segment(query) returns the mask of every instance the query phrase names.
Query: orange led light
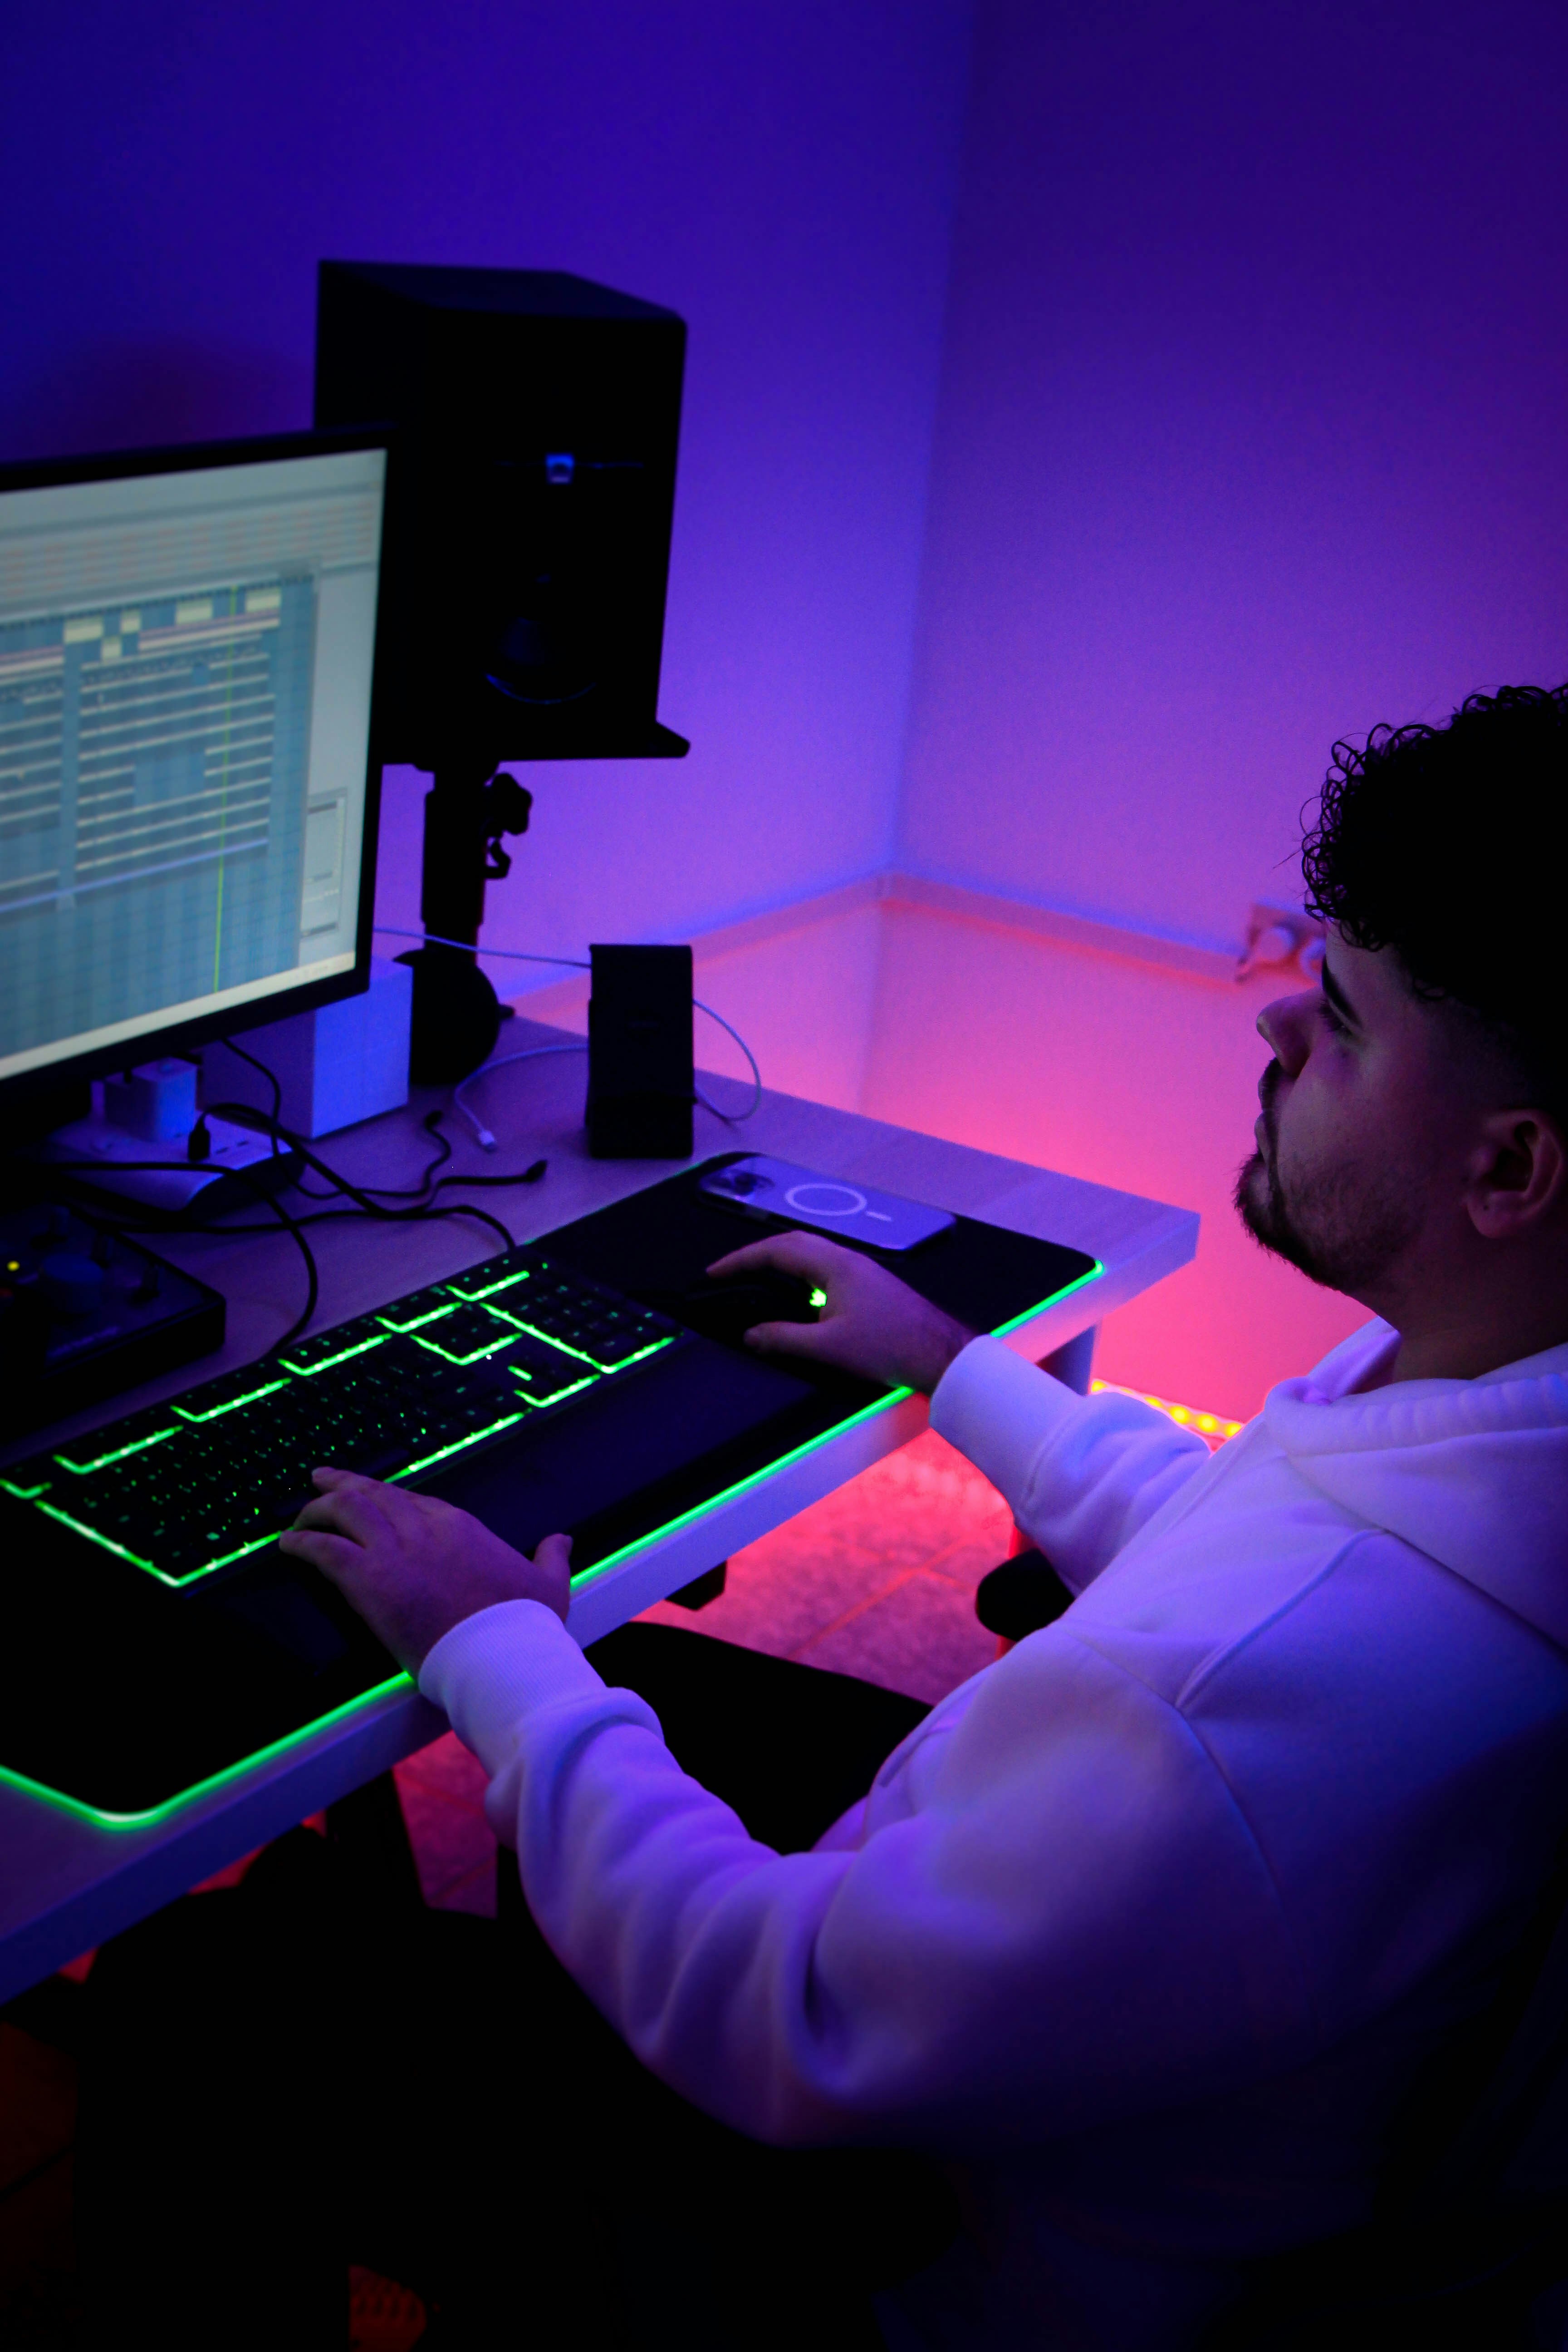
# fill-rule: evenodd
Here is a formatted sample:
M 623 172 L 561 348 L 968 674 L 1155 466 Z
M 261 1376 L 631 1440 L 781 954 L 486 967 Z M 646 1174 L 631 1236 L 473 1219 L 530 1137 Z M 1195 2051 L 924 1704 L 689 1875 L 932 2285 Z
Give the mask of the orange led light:
M 1152 1393 L 1136 1391 L 1095 1378 L 1090 1384 L 1092 1393 L 1107 1391 L 1132 1396 L 1163 1412 L 1180 1425 L 1193 1428 L 1215 1445 L 1238 1433 L 1244 1424 L 1205 1411 L 1199 1411 Z

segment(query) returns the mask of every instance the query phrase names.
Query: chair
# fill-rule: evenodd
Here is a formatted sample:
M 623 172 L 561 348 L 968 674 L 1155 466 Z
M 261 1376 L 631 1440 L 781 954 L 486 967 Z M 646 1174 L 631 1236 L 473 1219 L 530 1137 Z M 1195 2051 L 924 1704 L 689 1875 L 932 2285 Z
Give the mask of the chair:
M 1568 1841 L 1490 2004 L 1436 2053 L 1405 2102 L 1391 2131 L 1391 2160 L 1367 2226 L 1251 2264 L 1242 2295 L 1211 2325 L 1197 2352 L 1312 2352 L 1332 2340 L 1333 2352 L 1399 2352 L 1419 2343 L 1423 2352 L 1568 2352 Z M 1073 1596 L 1040 1552 L 1025 1549 L 990 1571 L 976 1589 L 977 1619 L 1009 1644 L 1057 1620 Z
M 1394 2122 L 1390 2161 L 1370 2222 L 1362 2230 L 1271 2257 L 1253 2267 L 1246 2292 L 1205 2336 L 1200 2352 L 1302 2352 L 1332 2336 L 1336 2352 L 1400 2352 L 1408 2342 L 1430 2352 L 1560 2352 L 1568 2347 L 1568 1847 L 1567 1842 L 1490 2004 L 1433 2055 Z
M 990 1571 L 978 1585 L 973 1604 L 980 1623 L 1008 1645 L 1055 1621 L 1069 1606 L 1074 1596 L 1047 1559 L 1036 1549 L 1022 1549 Z

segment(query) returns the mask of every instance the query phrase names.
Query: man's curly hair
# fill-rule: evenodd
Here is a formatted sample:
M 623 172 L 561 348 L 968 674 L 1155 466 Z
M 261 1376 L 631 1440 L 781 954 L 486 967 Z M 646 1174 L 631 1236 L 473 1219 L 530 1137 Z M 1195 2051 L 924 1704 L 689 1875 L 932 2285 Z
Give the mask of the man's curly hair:
M 1568 1042 L 1563 1035 L 1568 834 L 1568 688 L 1504 687 L 1496 695 L 1471 695 L 1441 729 L 1423 724 L 1374 729 L 1363 748 L 1339 741 L 1301 854 L 1310 908 L 1365 950 L 1394 949 L 1418 997 L 1460 1006 L 1478 1018 L 1524 1078 L 1542 1089 L 1542 1107 L 1568 1109 Z

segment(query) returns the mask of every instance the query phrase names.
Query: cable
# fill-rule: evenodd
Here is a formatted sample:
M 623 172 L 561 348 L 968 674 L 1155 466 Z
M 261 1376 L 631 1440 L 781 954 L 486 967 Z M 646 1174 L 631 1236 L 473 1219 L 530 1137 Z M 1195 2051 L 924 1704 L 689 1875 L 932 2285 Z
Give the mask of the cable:
M 405 1208 L 389 1208 L 376 1202 L 366 1189 L 356 1185 L 333 1170 L 296 1136 L 289 1135 L 290 1145 L 309 1167 L 336 1184 L 344 1196 L 357 1202 L 369 1215 L 386 1222 L 414 1221 L 430 1213 L 421 1202 Z M 501 1237 L 507 1249 L 516 1246 L 514 1238 L 500 1220 L 476 1207 L 461 1211 L 490 1225 Z M 234 1118 L 239 1125 L 250 1124 L 258 1116 L 251 1106 L 222 1104 L 212 1107 L 217 1115 Z
M 432 1191 L 436 1170 L 444 1165 L 452 1156 L 452 1142 L 439 1130 L 444 1113 L 439 1108 L 426 1114 L 421 1124 L 437 1143 L 437 1151 L 426 1163 L 416 1186 L 403 1188 L 385 1186 L 365 1186 L 366 1191 L 384 1198 L 426 1199 Z
M 258 1057 L 229 1037 L 220 1042 L 265 1078 L 271 1091 L 270 1133 L 274 1158 L 281 1154 L 281 1139 L 289 1133 L 281 1127 L 282 1087 L 274 1071 Z M 418 1186 L 404 1188 L 364 1185 L 363 1189 L 367 1192 L 392 1198 L 422 1199 L 427 1196 L 434 1171 L 451 1157 L 451 1145 L 445 1137 L 438 1137 L 439 1150 L 426 1166 Z M 307 1199 L 328 1200 L 342 1189 L 334 1173 L 328 1171 L 333 1192 L 321 1193 L 299 1180 L 295 1188 Z M 441 1114 L 437 1111 L 427 1114 L 422 1124 L 435 1136 Z
M 281 1118 L 282 1094 L 281 1085 L 275 1073 L 256 1056 L 231 1038 L 221 1040 L 227 1049 L 262 1076 L 270 1088 L 272 1098 L 270 1120 L 274 1150 L 273 1156 L 279 1156 L 278 1145 Z
M 281 1087 L 274 1072 L 247 1050 L 226 1040 L 230 1049 L 265 1077 L 272 1092 L 272 1110 L 266 1118 L 274 1158 L 280 1155 L 281 1141 L 286 1136 L 291 1149 L 340 1193 L 357 1202 L 364 1214 L 391 1219 L 419 1217 L 427 1209 L 432 1190 L 442 1189 L 439 1181 L 432 1187 L 433 1171 L 451 1157 L 451 1146 L 444 1137 L 438 1138 L 441 1149 L 426 1166 L 418 1188 L 356 1187 L 308 1149 L 301 1139 L 280 1127 Z M 516 1245 L 506 1226 L 477 1208 L 471 1213 L 501 1233 L 509 1247 Z M 548 1163 L 539 1161 L 514 1181 L 539 1181 Z M 375 1196 L 384 1199 L 409 1199 L 415 1205 L 400 1211 L 380 1206 Z M 423 1124 L 435 1135 L 441 1113 L 428 1113 Z M 333 1197 L 311 1191 L 300 1181 L 297 1187 L 307 1198 L 321 1200 Z M 230 1113 L 247 1107 L 223 1105 L 222 1109 Z M 249 1119 L 241 1118 L 240 1124 L 250 1125 Z M 499 1180 L 474 1179 L 476 1182 Z
M 740 1046 L 751 1068 L 754 1089 L 752 1101 L 746 1110 L 731 1114 L 721 1112 L 700 1089 L 694 1088 L 695 1099 L 711 1113 L 729 1123 L 738 1123 L 753 1116 L 761 1105 L 763 1090 L 757 1062 L 746 1042 L 727 1020 L 708 1006 L 693 999 L 694 1008 L 702 1012 L 724 1029 Z
M 587 1040 L 578 1043 L 526 1049 L 488 1062 L 458 1082 L 454 1090 L 451 1107 L 468 1120 L 481 1148 L 492 1153 L 497 1148 L 497 1139 L 493 1132 L 480 1122 L 463 1097 L 465 1089 L 500 1067 L 526 1059 L 553 1055 L 586 1052 Z
M 358 1206 L 355 1213 L 384 1222 L 406 1222 L 432 1216 L 469 1215 L 492 1227 L 509 1249 L 517 1246 L 513 1235 L 499 1219 L 475 1205 L 457 1204 L 438 1209 L 422 1198 L 407 1208 L 389 1208 L 369 1196 L 374 1189 L 357 1186 L 333 1171 L 288 1129 L 278 1130 L 291 1150 Z M 68 1180 L 74 1177 L 89 1184 L 100 1172 L 190 1172 L 190 1160 L 115 1161 L 104 1171 L 87 1162 L 57 1162 L 51 1171 Z M 438 1180 L 432 1189 L 437 1191 L 449 1184 L 493 1187 L 537 1182 L 547 1171 L 548 1161 L 541 1159 L 518 1175 L 457 1175 Z M 183 1208 L 163 1212 L 155 1222 L 147 1222 L 140 1230 L 200 1229 L 207 1221 L 190 1214 L 201 1195 Z M 251 1106 L 224 1103 L 207 1107 L 207 1113 L 247 1126 L 267 1119 Z M 224 1170 L 221 1176 L 260 1189 L 252 1170 Z M 270 1194 L 263 1196 L 269 1207 L 274 1206 Z
M 264 1351 L 265 1356 L 276 1355 L 300 1335 L 312 1320 L 319 1301 L 320 1290 L 319 1270 L 315 1257 L 298 1221 L 272 1196 L 265 1195 L 264 1200 L 282 1226 L 290 1232 L 304 1261 L 307 1276 L 307 1297 L 303 1309 L 281 1337 Z
M 377 925 L 373 928 L 377 935 L 416 940 L 426 943 L 442 945 L 460 950 L 464 952 L 507 960 L 545 963 L 591 971 L 592 965 L 587 960 L 527 953 L 522 951 L 504 950 L 470 942 L 458 941 L 424 931 L 416 931 L 396 927 Z
M 435 1171 L 452 1157 L 451 1142 L 438 1132 L 442 1111 L 428 1112 L 422 1123 L 439 1145 L 415 1187 L 355 1187 L 280 1124 L 281 1088 L 275 1073 L 254 1055 L 226 1040 L 232 1050 L 267 1080 L 272 1097 L 270 1111 L 258 1114 L 251 1106 L 226 1104 L 205 1106 L 199 1119 L 205 1134 L 207 1116 L 226 1116 L 250 1129 L 258 1120 L 269 1137 L 272 1160 L 294 1153 L 328 1181 L 333 1191 L 323 1194 L 299 1184 L 306 1198 L 321 1201 L 341 1195 L 356 1202 L 353 1207 L 324 1209 L 300 1218 L 283 1207 L 251 1169 L 221 1171 L 244 1185 L 295 1242 L 306 1267 L 307 1293 L 303 1309 L 263 1354 L 273 1357 L 298 1338 L 312 1320 L 320 1301 L 320 1271 L 302 1227 L 318 1223 L 359 1217 L 395 1222 L 469 1216 L 485 1223 L 500 1235 L 506 1249 L 516 1247 L 514 1237 L 501 1221 L 474 1204 L 437 1205 L 430 1196 L 448 1184 L 488 1186 L 536 1183 L 546 1173 L 548 1163 L 542 1157 L 517 1175 L 436 1177 Z M 182 1210 L 158 1212 L 154 1220 L 123 1214 L 117 1202 L 100 1204 L 114 1217 L 114 1230 L 127 1234 L 213 1228 L 217 1220 L 195 1214 L 202 1197 L 199 1192 Z M 184 1159 L 116 1162 L 118 1171 L 184 1172 L 204 1163 Z M 264 1234 L 275 1229 L 268 1224 L 229 1225 L 221 1228 L 231 1234 Z M 376 1195 L 411 1201 L 407 1208 L 389 1208 Z
M 249 1170 L 225 1171 L 249 1189 L 260 1205 L 269 1209 L 280 1226 L 288 1231 L 299 1248 L 306 1270 L 307 1294 L 304 1308 L 283 1334 L 262 1353 L 273 1355 L 298 1337 L 313 1318 L 320 1298 L 320 1278 L 317 1262 L 300 1225 L 312 1220 L 298 1220 L 262 1187 Z M 189 1229 L 190 1220 L 180 1213 L 164 1213 L 157 1222 L 150 1223 L 119 1214 L 110 1203 L 104 1203 L 115 1215 L 115 1230 L 121 1233 L 149 1232 L 161 1234 L 182 1223 Z M 120 1167 L 147 1170 L 187 1168 L 188 1162 L 120 1163 Z M 274 1230 L 267 1225 L 227 1229 L 263 1234 Z M 95 1215 L 102 1215 L 102 1208 L 95 1204 Z
M 413 939 L 458 949 L 465 952 L 509 961 L 520 961 L 592 971 L 590 961 L 496 949 L 471 942 L 460 942 L 429 933 L 381 925 L 374 927 L 379 935 Z M 726 1019 L 702 1002 L 693 999 L 694 1010 L 700 1011 L 724 1029 L 740 1046 L 751 1068 L 754 1088 L 753 1101 L 746 1110 L 730 1115 L 720 1110 L 698 1089 L 694 1098 L 712 1114 L 732 1125 L 753 1116 L 762 1104 L 763 1087 L 757 1062 L 746 1042 Z M 475 1127 L 476 1135 L 480 1130 L 465 1106 L 459 1105 Z M 504 1057 L 511 1061 L 526 1057 L 521 1055 Z M 497 1062 L 484 1066 L 489 1068 L 500 1066 Z M 494 1138 L 486 1149 L 495 1149 Z M 562 1048 L 539 1051 L 575 1050 Z

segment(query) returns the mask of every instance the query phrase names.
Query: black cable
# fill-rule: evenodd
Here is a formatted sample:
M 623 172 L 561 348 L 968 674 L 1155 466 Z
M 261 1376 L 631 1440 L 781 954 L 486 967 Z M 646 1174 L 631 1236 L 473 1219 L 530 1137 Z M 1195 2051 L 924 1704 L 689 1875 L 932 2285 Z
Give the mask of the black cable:
M 428 1213 L 423 1202 L 401 1210 L 382 1206 L 366 1189 L 356 1185 L 330 1167 L 290 1130 L 280 1129 L 277 1132 L 288 1141 L 291 1153 L 296 1153 L 310 1167 L 333 1182 L 344 1196 L 357 1202 L 367 1216 L 389 1222 L 415 1220 Z M 220 1117 L 256 1131 L 258 1119 L 265 1129 L 270 1123 L 250 1105 L 222 1103 L 206 1107 L 205 1116 Z M 160 1171 L 185 1172 L 201 1162 L 161 1160 L 111 1162 L 104 1172 Z M 502 1238 L 507 1248 L 516 1246 L 514 1238 L 501 1222 L 479 1207 L 465 1212 L 491 1226 Z M 90 1177 L 95 1171 L 85 1164 L 58 1163 L 58 1172 Z M 256 1179 L 248 1170 L 226 1170 L 220 1172 L 255 1185 Z M 186 1213 L 176 1213 L 184 1223 L 193 1223 Z M 475 1182 L 496 1181 L 492 1179 L 474 1179 Z M 469 1180 L 456 1178 L 444 1181 L 462 1182 Z
M 221 1116 L 253 1130 L 258 1118 L 268 1136 L 272 1160 L 295 1154 L 333 1189 L 321 1194 L 296 1180 L 296 1187 L 306 1198 L 320 1201 L 342 1196 L 356 1203 L 353 1208 L 323 1210 L 297 1218 L 247 1170 L 224 1170 L 223 1175 L 237 1178 L 293 1238 L 306 1265 L 307 1297 L 303 1310 L 264 1354 L 270 1357 L 293 1341 L 310 1323 L 320 1300 L 320 1269 L 302 1228 L 318 1223 L 360 1217 L 384 1222 L 425 1221 L 468 1215 L 490 1227 L 509 1251 L 518 1245 L 508 1226 L 476 1204 L 437 1205 L 432 1195 L 449 1185 L 490 1187 L 538 1182 L 546 1172 L 548 1161 L 541 1158 L 519 1175 L 435 1176 L 452 1156 L 452 1142 L 440 1129 L 441 1109 L 427 1112 L 422 1123 L 439 1146 L 413 1187 L 356 1186 L 310 1150 L 301 1139 L 281 1126 L 281 1086 L 274 1071 L 245 1048 L 226 1039 L 229 1048 L 264 1077 L 272 1092 L 270 1112 L 257 1114 L 252 1106 L 234 1104 L 205 1105 L 201 1117 Z M 106 1203 L 120 1232 L 161 1234 L 174 1230 L 220 1230 L 237 1234 L 263 1234 L 274 1229 L 268 1225 L 218 1226 L 225 1211 L 205 1217 L 195 1214 L 201 1193 L 181 1209 L 158 1213 L 154 1221 L 123 1216 L 114 1203 Z M 182 1172 L 203 1162 L 185 1160 L 118 1161 L 114 1170 L 125 1172 Z M 388 1200 L 408 1201 L 405 1209 L 383 1205 Z M 68 1164 L 60 1171 L 68 1177 L 79 1172 Z
M 280 1082 L 272 1068 L 231 1037 L 221 1041 L 231 1052 L 256 1070 L 268 1082 L 272 1097 L 269 1127 L 273 1158 L 281 1157 L 281 1138 L 284 1131 L 281 1127 L 282 1091 Z M 316 1192 L 300 1180 L 295 1187 L 305 1198 L 322 1200 L 332 1198 L 331 1192 Z
M 277 1354 L 294 1340 L 310 1323 L 320 1300 L 319 1265 L 301 1228 L 326 1222 L 354 1220 L 373 1213 L 357 1207 L 321 1210 L 297 1219 L 270 1194 L 258 1194 L 262 1205 L 270 1209 L 279 1223 L 293 1237 L 305 1264 L 308 1288 L 305 1307 L 287 1330 L 263 1351 L 261 1360 Z M 456 1203 L 447 1207 L 430 1207 L 419 1214 L 432 1220 L 470 1215 L 481 1217 L 486 1223 L 498 1224 L 482 1212 Z M 169 1221 L 153 1223 L 117 1217 L 113 1230 L 121 1234 L 146 1233 L 161 1234 L 170 1230 Z M 219 1228 L 211 1226 L 199 1229 L 222 1232 L 226 1235 L 267 1235 L 277 1229 L 268 1224 L 229 1225 Z
M 274 1072 L 252 1054 L 230 1037 L 222 1041 L 228 1050 L 254 1068 L 268 1084 L 272 1097 L 270 1125 L 275 1156 L 279 1156 L 278 1148 L 281 1118 L 282 1093 L 280 1083 Z
M 279 1156 L 284 1139 L 331 1184 L 335 1192 L 385 1200 L 426 1201 L 446 1182 L 491 1186 L 539 1181 L 547 1170 L 547 1160 L 538 1160 L 520 1176 L 456 1176 L 433 1183 L 435 1171 L 452 1158 L 452 1141 L 439 1130 L 444 1113 L 438 1107 L 426 1115 L 421 1124 L 437 1139 L 439 1149 L 425 1168 L 417 1185 L 407 1187 L 362 1185 L 357 1191 L 323 1161 L 307 1153 L 300 1139 L 280 1125 L 281 1087 L 274 1072 L 258 1057 L 230 1039 L 223 1042 L 266 1079 L 272 1092 L 272 1109 L 268 1122 L 274 1156 Z M 297 1181 L 296 1188 L 308 1199 L 323 1200 L 332 1198 Z
M 320 1299 L 320 1276 L 316 1260 L 300 1226 L 310 1220 L 297 1220 L 247 1170 L 225 1171 L 247 1185 L 260 1204 L 270 1210 L 281 1226 L 292 1235 L 305 1265 L 308 1298 L 301 1313 L 281 1337 L 262 1352 L 270 1356 L 293 1340 L 310 1322 Z M 161 1234 L 174 1230 L 213 1230 L 212 1224 L 197 1225 L 184 1213 L 164 1213 L 153 1223 L 121 1215 L 115 1203 L 104 1203 L 114 1218 L 114 1231 L 122 1234 L 152 1233 Z M 119 1163 L 120 1167 L 183 1168 L 190 1163 L 177 1162 Z M 274 1230 L 267 1225 L 227 1229 L 261 1234 Z M 101 1218 L 101 1210 L 95 1202 L 95 1215 Z
M 266 1204 L 291 1234 L 304 1261 L 307 1276 L 307 1297 L 303 1310 L 283 1334 L 263 1352 L 263 1358 L 276 1355 L 300 1335 L 310 1325 L 319 1302 L 320 1287 L 318 1265 L 313 1253 L 298 1221 L 272 1195 L 261 1195 Z
M 421 1123 L 439 1147 L 421 1172 L 418 1181 L 411 1186 L 355 1185 L 308 1150 L 303 1139 L 281 1125 L 281 1085 L 272 1068 L 231 1038 L 221 1042 L 267 1080 L 272 1097 L 270 1113 L 257 1113 L 254 1106 L 232 1104 L 205 1106 L 199 1122 L 204 1126 L 208 1116 L 225 1116 L 252 1129 L 258 1116 L 263 1120 L 274 1159 L 296 1154 L 326 1180 L 332 1190 L 320 1192 L 295 1178 L 294 1188 L 307 1200 L 327 1201 L 341 1193 L 362 1202 L 365 1214 L 404 1214 L 407 1212 L 383 1212 L 374 1205 L 375 1200 L 403 1200 L 421 1205 L 448 1183 L 490 1187 L 539 1181 L 549 1165 L 542 1158 L 517 1175 L 456 1175 L 435 1181 L 435 1171 L 451 1160 L 454 1146 L 440 1128 L 445 1113 L 439 1107 L 426 1114 Z M 203 1167 L 201 1160 L 115 1161 L 114 1168 L 129 1172 L 179 1172 L 187 1166 Z M 226 1171 L 221 1172 L 243 1175 L 247 1171 Z M 184 1212 L 172 1212 L 188 1223 Z
M 426 1197 L 431 1190 L 434 1172 L 453 1156 L 452 1141 L 439 1129 L 444 1112 L 438 1108 L 426 1113 L 421 1123 L 426 1131 L 436 1139 L 439 1148 L 434 1157 L 427 1162 L 417 1185 L 413 1187 L 368 1186 L 363 1189 L 384 1198 L 421 1199 Z
M 431 1189 L 437 1192 L 448 1186 L 504 1187 L 537 1183 L 548 1171 L 548 1160 L 542 1158 L 520 1173 L 494 1175 L 457 1173 L 438 1180 Z
M 320 1209 L 292 1221 L 297 1226 L 307 1227 L 328 1222 L 363 1219 L 367 1213 L 357 1207 Z M 266 1224 L 226 1224 L 199 1229 L 213 1232 L 220 1237 L 270 1234 L 276 1228 Z M 442 1220 L 483 1213 L 458 1204 L 432 1207 L 423 1213 L 430 1220 Z M 127 1233 L 167 1231 L 166 1227 L 121 1223 L 116 1229 Z

